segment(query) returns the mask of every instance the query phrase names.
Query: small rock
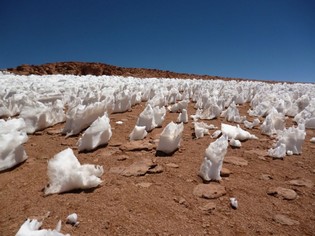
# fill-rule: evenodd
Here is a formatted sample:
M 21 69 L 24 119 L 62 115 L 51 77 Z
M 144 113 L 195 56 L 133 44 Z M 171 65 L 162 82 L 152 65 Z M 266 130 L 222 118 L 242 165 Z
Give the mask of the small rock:
M 312 188 L 314 184 L 313 183 L 311 180 L 305 179 L 298 179 L 289 181 L 287 182 L 291 185 L 302 187 L 305 187 Z
M 104 229 L 107 229 L 105 230 L 109 229 L 110 225 L 110 222 L 109 221 L 105 221 L 104 224 Z
M 142 176 L 146 174 L 148 170 L 156 166 L 156 164 L 150 159 L 143 159 L 141 160 L 136 162 L 131 165 L 130 166 L 125 168 L 125 170 L 121 173 L 122 175 L 127 177 L 134 176 Z
M 181 205 L 185 206 L 187 209 L 189 207 L 189 203 L 187 202 L 185 198 L 181 197 L 176 197 L 175 196 L 174 201 L 180 204 Z
M 226 192 L 225 187 L 218 184 L 211 183 L 209 184 L 200 184 L 195 187 L 193 191 L 193 194 L 196 196 L 201 198 L 212 199 L 218 198 L 226 194 Z
M 137 140 L 135 141 L 131 141 L 124 144 L 120 146 L 120 149 L 124 151 L 140 151 L 142 150 L 149 151 L 153 149 L 154 145 L 152 145 L 149 141 L 145 140 Z
M 178 165 L 174 163 L 167 163 L 166 166 L 173 168 L 179 168 L 179 165 Z
M 269 180 L 273 179 L 271 175 L 266 174 L 262 174 L 259 179 L 262 180 Z
M 229 169 L 222 167 L 222 168 L 220 172 L 220 176 L 223 177 L 230 177 L 228 176 L 232 173 Z
M 122 142 L 111 142 L 107 145 L 114 147 L 118 147 L 122 145 Z
M 78 217 L 76 213 L 72 213 L 74 214 L 70 214 L 67 218 L 66 220 L 68 220 L 65 222 L 74 226 L 76 226 L 80 223 L 77 221 Z
M 294 220 L 290 218 L 287 216 L 280 214 L 278 214 L 274 216 L 273 219 L 274 221 L 283 225 L 287 225 L 290 226 L 294 225 L 298 225 L 300 224 L 299 221 Z
M 210 214 L 215 210 L 216 206 L 217 205 L 213 202 L 210 202 L 205 205 L 201 207 L 198 208 L 206 213 Z
M 225 162 L 223 163 L 227 163 L 239 166 L 246 166 L 248 165 L 248 161 L 242 158 L 233 156 L 226 156 L 223 161 Z
M 121 155 L 123 156 L 120 156 L 116 159 L 119 161 L 123 161 L 128 159 L 130 158 L 126 155 Z
M 282 198 L 286 200 L 292 200 L 296 199 L 297 195 L 297 194 L 294 190 L 280 187 L 272 187 L 274 188 L 269 188 L 267 192 L 268 195 L 272 195 L 273 196 Z
M 162 166 L 158 165 L 154 166 L 156 167 L 151 168 L 146 172 L 149 174 L 155 174 L 162 173 L 164 170 Z
M 152 184 L 153 183 L 145 182 L 140 182 L 142 183 L 137 183 L 136 186 L 144 188 L 147 188 L 151 186 Z
M 231 199 L 230 197 L 230 204 L 233 209 L 237 209 L 238 207 L 238 202 L 236 198 L 232 197 Z

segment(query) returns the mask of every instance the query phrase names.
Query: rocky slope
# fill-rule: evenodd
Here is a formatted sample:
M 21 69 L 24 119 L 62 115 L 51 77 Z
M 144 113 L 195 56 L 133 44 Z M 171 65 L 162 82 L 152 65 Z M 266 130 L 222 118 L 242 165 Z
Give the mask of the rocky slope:
M 145 77 L 168 78 L 187 78 L 210 79 L 218 79 L 227 80 L 228 78 L 216 76 L 202 75 L 179 73 L 162 70 L 153 69 L 137 68 L 128 68 L 111 65 L 100 63 L 71 62 L 59 62 L 55 63 L 50 63 L 39 65 L 30 65 L 24 64 L 19 66 L 15 68 L 9 68 L 6 70 L 14 74 L 27 75 L 34 74 L 38 75 L 53 74 L 62 74 L 85 75 L 109 75 L 130 76 L 143 78 Z

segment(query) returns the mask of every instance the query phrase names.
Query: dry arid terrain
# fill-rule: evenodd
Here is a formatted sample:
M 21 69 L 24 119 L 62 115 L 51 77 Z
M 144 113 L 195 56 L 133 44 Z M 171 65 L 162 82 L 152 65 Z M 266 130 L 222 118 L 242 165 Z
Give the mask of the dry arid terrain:
M 180 148 L 172 156 L 161 156 L 156 153 L 157 140 L 164 127 L 171 121 L 176 121 L 178 114 L 167 112 L 166 118 L 161 128 L 155 128 L 143 141 L 130 143 L 128 137 L 135 125 L 138 117 L 145 107 L 145 102 L 133 107 L 132 111 L 109 115 L 113 134 L 108 144 L 93 151 L 78 153 L 76 143 L 81 135 L 67 138 L 59 133 L 65 124 L 60 124 L 29 136 L 25 149 L 29 159 L 11 170 L 0 173 L 0 235 L 14 235 L 27 218 L 44 219 L 42 228 L 55 228 L 58 220 L 62 219 L 62 232 L 74 235 L 315 235 L 315 144 L 309 141 L 315 134 L 315 130 L 307 129 L 301 155 L 286 156 L 283 160 L 275 160 L 267 156 L 267 150 L 272 147 L 275 140 L 266 135 L 262 135 L 258 127 L 248 131 L 260 139 L 243 141 L 241 149 L 229 147 L 224 161 L 221 181 L 207 183 L 211 194 L 204 193 L 200 198 L 199 188 L 203 182 L 197 173 L 203 160 L 205 151 L 209 144 L 215 140 L 208 136 L 195 140 L 192 120 L 185 124 Z M 81 163 L 103 165 L 105 172 L 102 177 L 102 184 L 96 189 L 44 196 L 43 190 L 48 182 L 47 171 L 47 163 L 53 156 L 68 147 L 72 148 Z M 73 212 L 78 214 L 79 225 L 75 226 L 65 223 L 66 217 Z M 246 115 L 251 122 L 253 118 L 247 115 L 249 104 L 239 106 L 241 115 Z M 220 127 L 221 122 L 232 124 L 220 118 L 205 122 Z M 233 209 L 230 204 L 230 197 L 236 197 L 239 205 L 237 209 Z M 195 114 L 194 104 L 189 102 L 188 115 Z M 294 124 L 290 117 L 286 121 L 286 128 Z M 218 186 L 223 186 L 212 193 L 211 189 Z M 116 124 L 120 120 L 123 124 Z

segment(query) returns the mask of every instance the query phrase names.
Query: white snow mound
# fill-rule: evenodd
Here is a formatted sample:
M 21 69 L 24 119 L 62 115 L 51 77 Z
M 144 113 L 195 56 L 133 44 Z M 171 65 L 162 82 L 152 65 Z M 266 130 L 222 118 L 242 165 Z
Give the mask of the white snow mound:
M 221 126 L 222 133 L 227 135 L 229 139 L 233 139 L 243 141 L 249 139 L 258 139 L 255 135 L 251 134 L 247 131 L 243 130 L 239 125 L 235 126 L 230 125 L 222 123 Z
M 147 134 L 146 127 L 144 126 L 138 126 L 136 125 L 130 134 L 129 137 L 130 140 L 141 140 L 145 138 Z
M 85 164 L 81 165 L 78 160 L 74 154 L 72 149 L 68 148 L 54 156 L 48 163 L 48 171 L 49 185 L 45 189 L 45 193 L 46 195 L 50 194 L 61 193 L 69 191 L 76 189 L 87 189 L 91 188 L 96 187 L 102 182 L 100 178 L 104 172 L 102 166 L 89 164 Z
M 188 117 L 187 110 L 185 109 L 183 109 L 181 113 L 179 115 L 177 119 L 177 122 L 181 123 L 179 122 L 188 123 Z
M 37 221 L 39 220 L 33 219 L 34 220 L 27 219 L 22 225 L 16 235 L 17 236 L 69 236 L 71 235 L 67 234 L 66 235 L 59 232 L 61 227 L 61 221 L 58 222 L 56 229 L 53 230 L 49 229 L 40 229 L 42 222 Z
M 0 121 L 0 171 L 2 171 L 11 168 L 27 159 L 27 156 L 25 151 L 23 145 L 28 139 L 26 132 L 22 131 L 25 128 L 25 124 L 24 120 L 20 118 L 21 119 L 12 119 L 7 121 L 1 120 Z
M 176 150 L 180 145 L 181 138 L 182 134 L 184 128 L 183 123 L 177 124 L 173 123 L 175 122 L 170 122 L 164 129 L 161 134 L 159 142 L 157 149 L 159 151 L 161 151 L 167 154 L 170 154 Z
M 302 145 L 305 139 L 306 133 L 304 129 L 304 126 L 300 126 L 298 127 L 291 127 L 280 132 L 278 134 L 277 138 L 278 140 L 275 146 L 275 148 L 271 149 L 268 150 L 268 155 L 275 158 L 283 158 L 286 154 L 291 153 L 296 155 L 301 153 L 302 151 Z
M 136 125 L 139 126 L 145 126 L 146 131 L 150 131 L 157 127 L 156 123 L 155 122 L 155 115 L 158 116 L 160 116 L 157 114 L 160 114 L 162 118 L 163 114 L 161 112 L 161 114 L 156 111 L 156 114 L 150 104 L 148 104 L 144 110 L 140 114 L 137 121 Z
M 107 144 L 110 139 L 112 135 L 111 127 L 109 122 L 109 118 L 106 112 L 105 115 L 96 119 L 87 130 L 83 133 L 82 137 L 78 140 L 78 149 L 79 151 L 88 150 L 92 150 L 96 148 L 101 145 Z
M 203 163 L 201 165 L 199 172 L 199 176 L 206 181 L 215 180 L 221 180 L 220 171 L 221 171 L 224 157 L 227 151 L 228 145 L 228 136 L 226 135 L 222 135 L 221 137 L 214 142 L 209 145 L 205 152 L 205 155 Z
M 209 129 L 214 129 L 218 127 L 216 127 L 212 124 L 209 125 L 203 122 L 192 122 L 194 123 L 194 127 L 195 135 L 197 139 L 203 137 L 205 136 L 203 135 L 209 135 Z

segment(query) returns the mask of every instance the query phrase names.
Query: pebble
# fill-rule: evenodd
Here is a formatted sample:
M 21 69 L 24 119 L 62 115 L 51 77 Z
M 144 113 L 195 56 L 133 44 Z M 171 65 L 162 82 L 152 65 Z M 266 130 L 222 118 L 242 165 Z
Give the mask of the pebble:
M 233 209 L 237 209 L 238 207 L 238 202 L 236 198 L 232 197 L 231 199 L 230 197 L 230 204 Z
M 303 187 L 312 188 L 314 185 L 312 181 L 307 179 L 298 179 L 294 180 L 288 181 L 289 184 L 295 186 Z
M 200 184 L 195 187 L 193 191 L 193 194 L 198 197 L 208 199 L 215 199 L 220 197 L 226 194 L 226 192 L 225 187 L 219 184 L 209 183 L 211 184 Z
M 119 161 L 123 161 L 128 159 L 130 158 L 126 155 L 121 155 L 123 156 L 120 156 L 116 159 Z
M 180 204 L 181 205 L 185 206 L 187 209 L 190 205 L 186 200 L 186 199 L 182 197 L 176 197 L 175 196 L 174 201 Z
M 277 197 L 282 198 L 286 200 L 293 200 L 297 198 L 297 194 L 294 190 L 281 187 L 273 187 L 268 189 L 267 194 L 270 195 Z
M 280 224 L 285 225 L 291 226 L 294 225 L 298 225 L 300 224 L 299 221 L 294 220 L 290 218 L 287 216 L 280 214 L 278 214 L 274 216 L 273 219 L 276 222 Z
M 78 217 L 76 213 L 74 213 L 69 215 L 68 215 L 66 223 L 70 224 L 74 226 L 76 226 L 80 223 L 77 221 Z
M 141 183 L 137 183 L 136 186 L 144 188 L 147 188 L 151 186 L 152 184 L 153 183 L 145 182 L 139 182 Z
M 178 165 L 174 163 L 167 163 L 166 166 L 173 168 L 179 168 L 179 165 Z
M 158 165 L 154 166 L 156 167 L 151 168 L 146 172 L 149 174 L 155 174 L 162 173 L 164 170 L 162 166 Z
M 259 179 L 262 180 L 269 180 L 273 179 L 271 175 L 266 174 L 262 174 Z
M 122 142 L 111 142 L 107 145 L 114 147 L 118 147 L 122 145 Z
M 205 205 L 201 207 L 198 208 L 204 212 L 204 213 L 209 214 L 214 213 L 212 212 L 216 209 L 216 205 L 214 202 L 210 202 Z
M 223 167 L 222 168 L 220 172 L 220 176 L 223 177 L 229 177 L 232 172 L 227 168 Z

